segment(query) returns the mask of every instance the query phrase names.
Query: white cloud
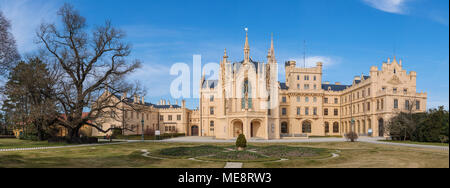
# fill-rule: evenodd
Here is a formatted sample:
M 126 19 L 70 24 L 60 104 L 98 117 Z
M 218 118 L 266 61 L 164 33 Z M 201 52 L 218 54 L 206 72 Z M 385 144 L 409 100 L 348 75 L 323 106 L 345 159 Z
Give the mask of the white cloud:
M 59 4 L 52 1 L 21 0 L 0 0 L 0 10 L 4 13 L 5 17 L 10 20 L 12 26 L 11 31 L 14 36 L 20 53 L 27 53 L 33 51 L 38 47 L 35 43 L 36 31 L 39 25 L 43 22 L 55 22 L 56 16 L 56 11 L 58 10 Z
M 164 96 L 170 94 L 170 83 L 174 80 L 170 78 L 174 77 L 170 75 L 170 67 L 163 65 L 151 65 L 147 63 L 142 65 L 142 67 L 133 73 L 128 76 L 128 80 L 133 81 L 138 80 L 143 86 L 147 91 L 147 97 L 151 98 Z
M 407 0 L 363 0 L 365 3 L 374 8 L 382 11 L 397 14 L 406 14 L 406 5 L 405 5 Z

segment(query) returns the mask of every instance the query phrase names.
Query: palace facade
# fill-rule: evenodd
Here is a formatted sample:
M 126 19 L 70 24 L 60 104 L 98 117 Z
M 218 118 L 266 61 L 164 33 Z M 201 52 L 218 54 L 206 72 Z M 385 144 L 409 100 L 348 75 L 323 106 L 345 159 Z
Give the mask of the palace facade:
M 145 103 L 142 97 L 136 96 L 129 100 L 125 94 L 116 98 L 128 99 L 122 114 L 123 121 L 116 120 L 105 123 L 103 128 L 126 125 L 136 131 L 126 131 L 126 134 L 141 134 L 143 130 L 158 130 L 162 132 L 184 133 L 188 136 L 210 136 L 219 139 L 234 139 L 240 134 L 244 134 L 247 138 L 264 139 L 275 139 L 314 136 L 320 136 L 343 135 L 352 130 L 356 132 L 361 136 L 387 136 L 386 125 L 390 118 L 401 112 L 426 112 L 427 93 L 417 92 L 416 87 L 417 72 L 412 71 L 408 72 L 402 68 L 402 61 L 395 58 L 383 62 L 381 68 L 372 66 L 368 75 L 355 76 L 351 85 L 344 85 L 338 82 L 330 83 L 322 80 L 323 72 L 323 63 L 317 62 L 316 67 L 297 67 L 295 60 L 285 62 L 286 82 L 278 82 L 278 65 L 272 38 L 267 57 L 267 62 L 255 62 L 250 55 L 250 45 L 246 34 L 244 49 L 244 59 L 239 62 L 230 62 L 225 49 L 220 65 L 219 80 L 207 80 L 203 77 L 201 81 L 199 110 L 191 110 L 186 108 L 184 100 L 181 106 L 161 101 L 157 104 Z M 137 112 L 129 105 L 140 105 L 145 107 L 144 111 Z M 142 119 L 146 120 L 143 129 L 141 123 Z M 102 135 L 94 131 L 94 135 Z

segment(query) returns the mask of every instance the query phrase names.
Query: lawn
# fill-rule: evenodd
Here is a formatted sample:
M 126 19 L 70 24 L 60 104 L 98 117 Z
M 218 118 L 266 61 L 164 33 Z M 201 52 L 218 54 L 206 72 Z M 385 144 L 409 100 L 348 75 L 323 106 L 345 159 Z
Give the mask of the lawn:
M 448 148 L 449 144 L 450 143 L 442 143 L 426 142 L 422 142 L 406 141 L 401 141 L 385 140 L 380 140 L 378 141 L 389 142 L 395 143 L 410 144 L 426 145 L 443 146 L 447 146 Z
M 77 144 L 57 143 L 50 143 L 47 141 L 40 141 L 22 140 L 14 138 L 8 138 L 6 139 L 0 139 L 0 149 L 22 148 L 26 148 L 45 147 L 59 146 L 72 145 L 79 145 Z M 103 142 L 98 142 L 101 143 Z
M 186 156 L 191 156 L 202 155 L 213 147 L 230 147 L 229 143 L 209 145 L 205 144 L 173 143 L 130 143 L 113 145 L 95 146 L 89 146 L 57 149 L 26 151 L 0 152 L 0 168 L 5 167 L 16 167 L 20 168 L 27 167 L 59 168 L 70 167 L 77 167 L 108 168 L 112 167 L 123 168 L 135 167 L 140 168 L 224 168 L 225 162 L 219 161 L 201 161 L 191 160 Z M 308 148 L 337 152 L 340 156 L 335 158 L 328 157 L 324 158 L 296 157 L 290 155 L 296 155 L 296 151 L 291 148 L 281 148 L 280 151 L 283 151 L 290 159 L 286 161 L 270 162 L 266 161 L 254 162 L 244 162 L 243 168 L 318 168 L 329 167 L 334 168 L 357 167 L 382 167 L 386 168 L 399 167 L 413 168 L 418 167 L 449 168 L 449 152 L 444 150 L 424 149 L 366 143 L 360 143 L 337 142 L 333 143 L 303 143 L 283 144 L 283 147 L 287 146 L 291 147 Z M 167 158 L 163 159 L 144 157 L 141 151 L 142 149 L 150 151 L 150 156 L 154 156 L 163 151 L 171 155 L 176 155 L 172 158 Z M 260 147 L 260 151 L 269 154 L 275 150 L 265 150 L 262 148 L 273 147 L 278 148 L 280 144 L 253 144 L 248 148 Z M 235 157 L 236 155 L 224 153 L 218 156 L 224 158 Z M 248 153 L 242 153 L 241 156 L 249 158 L 256 156 Z M 194 152 L 188 150 L 192 147 L 200 148 Z M 303 153 L 308 150 L 302 150 Z

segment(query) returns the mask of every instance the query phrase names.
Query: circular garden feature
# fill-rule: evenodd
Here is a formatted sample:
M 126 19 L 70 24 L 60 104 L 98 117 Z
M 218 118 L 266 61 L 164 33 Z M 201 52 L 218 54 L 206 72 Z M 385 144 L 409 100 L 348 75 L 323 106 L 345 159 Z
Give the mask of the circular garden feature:
M 233 146 L 223 146 L 201 145 L 202 146 L 184 147 L 175 147 L 158 150 L 155 154 L 162 157 L 173 158 L 194 158 L 199 160 L 212 161 L 237 162 L 253 162 L 276 161 L 284 159 L 315 158 L 323 158 L 330 157 L 331 153 L 328 149 L 318 148 L 303 147 L 280 145 L 258 146 L 248 146 L 245 151 L 239 151 Z

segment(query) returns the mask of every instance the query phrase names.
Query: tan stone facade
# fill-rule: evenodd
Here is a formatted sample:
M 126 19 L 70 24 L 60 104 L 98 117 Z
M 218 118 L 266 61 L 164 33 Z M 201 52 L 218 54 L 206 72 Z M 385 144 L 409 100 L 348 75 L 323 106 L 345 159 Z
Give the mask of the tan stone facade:
M 145 102 L 143 97 L 135 96 L 132 98 L 128 98 L 126 93 L 121 96 L 115 96 L 112 98 L 113 102 L 125 101 L 119 104 L 112 114 L 111 112 L 111 117 L 105 118 L 101 118 L 101 120 L 96 120 L 96 124 L 99 124 L 103 130 L 107 130 L 111 128 L 122 128 L 124 135 L 129 135 L 154 134 L 156 130 L 160 130 L 161 134 L 168 133 L 187 133 L 189 121 L 188 120 L 189 114 L 193 112 L 186 108 L 184 99 L 181 106 L 177 103 L 171 105 L 169 101 L 161 100 L 158 104 L 154 104 Z M 100 132 L 96 129 L 93 129 L 92 136 L 101 136 L 112 135 L 112 130 L 106 133 Z M 143 121 L 144 125 L 141 125 Z
M 200 104 L 200 118 L 203 136 L 213 136 L 218 139 L 232 139 L 242 132 L 248 138 L 275 139 L 295 137 L 342 135 L 352 130 L 361 135 L 386 136 L 385 125 L 390 118 L 401 111 L 407 111 L 422 112 L 426 111 L 427 94 L 416 92 L 416 81 L 417 73 L 413 71 L 408 73 L 402 67 L 402 62 L 395 59 L 383 62 L 380 70 L 375 66 L 371 67 L 369 75 L 355 76 L 352 85 L 332 84 L 322 81 L 323 64 L 319 61 L 315 67 L 307 68 L 297 67 L 295 61 L 285 62 L 286 83 L 275 82 L 277 75 L 277 63 L 272 42 L 267 58 L 267 63 L 254 62 L 249 55 L 250 50 L 247 36 L 244 51 L 244 60 L 233 64 L 229 62 L 226 50 L 222 61 L 219 80 L 202 80 Z M 268 90 L 274 83 L 277 89 L 275 94 Z M 271 97 L 277 97 L 276 106 L 269 102 Z
M 413 71 L 408 72 L 402 68 L 402 61 L 395 58 L 382 63 L 381 69 L 375 66 L 371 67 L 369 75 L 361 75 L 354 78 L 352 85 L 343 85 L 337 82 L 333 84 L 322 81 L 323 71 L 323 64 L 318 61 L 315 67 L 305 68 L 297 67 L 295 60 L 285 62 L 286 83 L 281 83 L 277 81 L 278 74 L 273 39 L 267 56 L 267 63 L 253 61 L 250 57 L 250 46 L 246 35 L 244 50 L 244 61 L 232 63 L 228 60 L 226 49 L 220 65 L 219 80 L 201 80 L 199 110 L 190 110 L 186 108 L 184 100 L 182 106 L 169 104 L 164 101 L 155 104 L 145 103 L 142 98 L 136 96 L 123 105 L 123 111 L 116 114 L 122 117 L 122 121 L 113 120 L 104 122 L 103 128 L 114 126 L 125 126 L 135 131 L 126 131 L 126 134 L 142 134 L 141 121 L 144 117 L 144 130 L 159 130 L 171 133 L 184 133 L 188 136 L 210 136 L 219 139 L 234 139 L 240 134 L 244 134 L 247 138 L 274 139 L 298 137 L 317 136 L 343 135 L 352 130 L 361 135 L 386 136 L 385 125 L 391 117 L 402 111 L 426 112 L 427 94 L 416 91 L 416 83 L 417 73 Z M 144 110 L 137 112 L 133 105 L 142 106 Z M 103 135 L 94 131 L 93 135 Z

